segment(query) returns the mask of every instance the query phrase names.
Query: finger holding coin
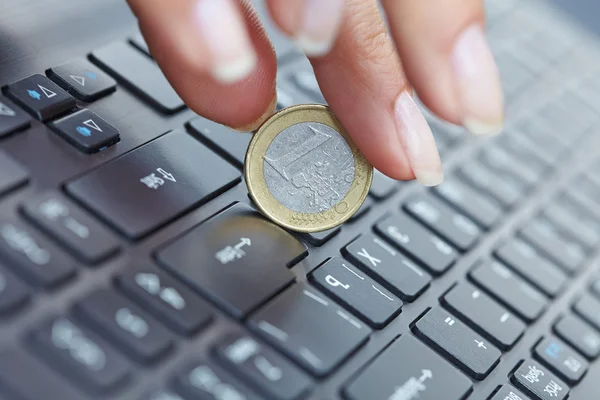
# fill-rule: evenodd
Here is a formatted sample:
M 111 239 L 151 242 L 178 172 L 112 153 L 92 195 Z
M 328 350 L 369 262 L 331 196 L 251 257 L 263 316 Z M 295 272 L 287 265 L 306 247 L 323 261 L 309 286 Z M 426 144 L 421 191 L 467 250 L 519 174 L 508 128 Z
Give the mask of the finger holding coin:
M 285 228 L 300 232 L 316 232 L 333 228 L 348 220 L 360 207 L 368 194 L 373 175 L 373 167 L 360 152 L 337 118 L 326 105 L 298 105 L 280 111 L 267 120 L 255 134 L 248 147 L 245 162 L 245 178 L 251 198 L 264 215 Z

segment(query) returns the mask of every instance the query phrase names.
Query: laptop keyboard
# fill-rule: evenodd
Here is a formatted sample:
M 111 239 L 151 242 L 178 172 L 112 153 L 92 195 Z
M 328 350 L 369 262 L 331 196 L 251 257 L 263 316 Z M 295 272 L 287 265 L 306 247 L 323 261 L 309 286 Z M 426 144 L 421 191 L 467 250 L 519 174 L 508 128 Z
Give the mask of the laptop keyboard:
M 428 115 L 446 167 L 447 179 L 441 186 L 427 190 L 412 182 L 395 182 L 376 171 L 369 198 L 355 216 L 342 227 L 311 234 L 294 234 L 270 223 L 253 208 L 242 181 L 243 155 L 251 137 L 191 114 L 163 76 L 139 33 L 14 82 L 4 82 L 0 103 L 0 341 L 0 399 L 248 400 L 253 399 L 517 400 L 588 399 L 600 351 L 600 277 L 595 250 L 600 240 L 600 165 L 597 157 L 598 75 L 591 65 L 599 47 L 542 2 L 488 1 L 488 31 L 503 77 L 509 116 L 505 133 L 490 139 L 477 139 Z M 308 62 L 280 35 L 274 38 L 279 60 L 278 107 L 324 101 Z M 143 113 L 154 113 L 174 122 L 167 132 L 153 132 Z M 141 110 L 128 119 L 111 104 L 124 105 Z M 44 155 L 33 150 L 39 140 L 54 151 Z M 64 160 L 61 168 L 39 167 L 58 157 Z

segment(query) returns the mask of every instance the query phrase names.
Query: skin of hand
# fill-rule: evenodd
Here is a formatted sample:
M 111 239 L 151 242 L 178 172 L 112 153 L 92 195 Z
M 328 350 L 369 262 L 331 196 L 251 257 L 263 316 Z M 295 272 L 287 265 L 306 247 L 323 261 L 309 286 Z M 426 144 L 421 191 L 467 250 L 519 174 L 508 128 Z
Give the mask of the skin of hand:
M 362 152 L 378 170 L 395 179 L 406 180 L 415 178 L 424 185 L 433 186 L 443 182 L 443 171 L 432 132 L 412 96 L 413 89 L 428 108 L 443 119 L 461 125 L 475 135 L 497 134 L 502 128 L 504 113 L 503 97 L 498 70 L 485 37 L 483 0 L 381 0 L 379 5 L 376 0 L 266 0 L 272 18 L 282 31 L 291 37 L 310 59 L 321 89 L 327 101 Z M 275 82 L 277 66 L 274 50 L 249 0 L 128 0 L 153 56 L 174 88 L 194 112 L 238 130 L 252 131 L 274 112 L 276 104 Z

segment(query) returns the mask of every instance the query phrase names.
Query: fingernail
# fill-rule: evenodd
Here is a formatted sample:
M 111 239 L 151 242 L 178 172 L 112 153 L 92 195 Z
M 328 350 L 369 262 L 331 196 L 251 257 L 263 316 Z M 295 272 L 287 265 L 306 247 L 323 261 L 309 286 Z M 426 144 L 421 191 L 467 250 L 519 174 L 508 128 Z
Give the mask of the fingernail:
M 257 57 L 250 39 L 244 22 L 236 5 L 233 0 L 198 0 L 196 9 L 198 28 L 210 52 L 211 64 L 211 73 L 216 80 L 225 84 L 231 84 L 246 78 L 255 68 L 257 61 Z
M 321 56 L 329 52 L 334 43 L 343 12 L 344 0 L 304 0 L 302 13 L 299 29 L 296 35 L 296 41 L 303 51 L 307 56 L 316 57 Z
M 408 92 L 403 92 L 397 99 L 395 104 L 394 111 L 397 131 L 399 135 L 404 149 L 416 179 L 424 186 L 435 186 L 441 184 L 444 178 L 440 157 L 437 148 L 431 129 L 419 108 Z
M 465 30 L 459 37 L 455 45 L 452 55 L 452 64 L 458 86 L 459 100 L 462 107 L 463 118 L 462 122 L 465 128 L 475 134 L 480 135 L 499 133 L 503 129 L 504 113 L 503 94 L 498 69 L 480 24 L 474 24 Z

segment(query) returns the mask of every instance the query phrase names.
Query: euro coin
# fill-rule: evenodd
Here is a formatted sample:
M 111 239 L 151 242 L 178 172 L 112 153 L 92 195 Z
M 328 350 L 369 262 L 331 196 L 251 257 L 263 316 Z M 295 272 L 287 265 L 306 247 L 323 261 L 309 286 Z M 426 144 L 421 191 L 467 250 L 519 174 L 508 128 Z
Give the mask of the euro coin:
M 245 159 L 245 178 L 250 196 L 262 213 L 276 223 L 290 230 L 301 232 L 316 232 L 334 228 L 349 219 L 361 206 L 368 194 L 373 176 L 373 167 L 360 152 L 334 114 L 326 105 L 298 105 L 281 110 L 266 121 L 254 135 L 248 147 Z

